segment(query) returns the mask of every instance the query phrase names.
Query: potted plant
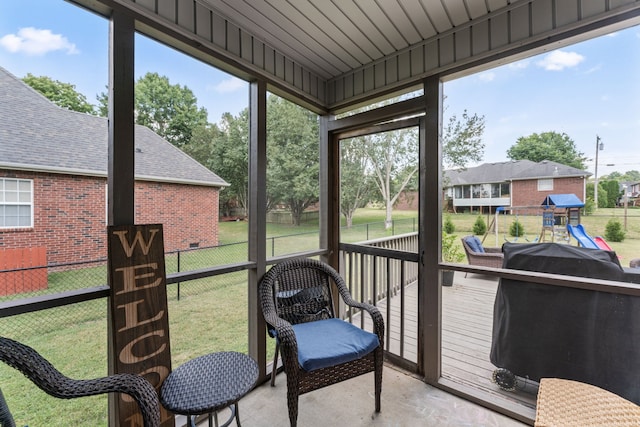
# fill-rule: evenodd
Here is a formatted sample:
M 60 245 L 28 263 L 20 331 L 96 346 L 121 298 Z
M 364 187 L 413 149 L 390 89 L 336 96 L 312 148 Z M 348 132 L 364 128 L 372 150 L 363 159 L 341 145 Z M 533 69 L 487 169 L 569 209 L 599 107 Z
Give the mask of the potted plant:
M 442 259 L 444 262 L 455 263 L 460 263 L 464 261 L 465 255 L 460 245 L 456 244 L 457 235 L 453 234 L 449 234 L 443 231 L 442 236 Z M 454 271 L 450 270 L 442 270 L 442 286 L 452 286 L 453 283 Z

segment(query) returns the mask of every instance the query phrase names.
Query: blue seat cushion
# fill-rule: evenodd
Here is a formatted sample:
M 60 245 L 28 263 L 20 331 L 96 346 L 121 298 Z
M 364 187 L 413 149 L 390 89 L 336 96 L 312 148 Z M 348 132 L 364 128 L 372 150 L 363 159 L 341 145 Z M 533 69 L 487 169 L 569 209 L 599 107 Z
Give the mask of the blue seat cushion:
M 298 358 L 300 366 L 306 371 L 311 371 L 336 365 L 358 359 L 374 350 L 380 344 L 377 335 L 359 328 L 351 323 L 335 318 L 334 318 L 293 325 L 298 347 Z
M 474 253 L 475 252 L 480 253 L 484 253 L 485 251 L 479 238 L 475 236 L 470 236 L 465 239 L 467 243 Z

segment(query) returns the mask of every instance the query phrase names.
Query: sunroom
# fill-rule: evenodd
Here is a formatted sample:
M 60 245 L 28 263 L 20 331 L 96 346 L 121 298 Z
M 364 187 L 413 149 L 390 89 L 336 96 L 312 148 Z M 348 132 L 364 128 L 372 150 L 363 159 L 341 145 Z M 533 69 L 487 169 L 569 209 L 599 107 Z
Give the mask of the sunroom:
M 172 368 L 206 353 L 233 350 L 248 354 L 259 364 L 258 384 L 267 382 L 273 369 L 273 344 L 267 334 L 259 302 L 258 283 L 273 264 L 297 257 L 316 258 L 334 267 L 344 278 L 356 297 L 380 307 L 386 322 L 385 364 L 442 391 L 486 408 L 490 412 L 530 425 L 535 420 L 538 379 L 515 376 L 501 382 L 501 372 L 490 354 L 495 352 L 495 312 L 500 279 L 635 299 L 640 297 L 640 287 L 625 282 L 632 280 L 581 277 L 570 272 L 564 274 L 471 266 L 459 259 L 442 261 L 443 231 L 442 139 L 445 110 L 444 84 L 556 49 L 631 28 L 640 23 L 640 2 L 631 0 L 414 0 L 350 1 L 148 0 L 55 0 L 63 6 L 87 9 L 87 19 L 99 19 L 108 33 L 108 153 L 105 191 L 107 226 L 126 227 L 140 223 L 136 202 L 134 83 L 137 56 L 144 43 L 155 42 L 246 82 L 248 115 L 246 225 L 227 259 L 206 255 L 199 260 L 188 244 L 165 258 Z M 72 272 L 91 270 L 94 279 L 74 278 L 48 266 L 49 281 L 80 280 L 87 286 L 51 286 L 45 292 L 4 296 L 0 303 L 2 335 L 24 342 L 48 357 L 61 370 L 76 363 L 85 367 L 76 375 L 89 378 L 116 372 L 108 276 L 111 259 Z M 405 154 L 415 171 L 416 216 L 406 230 L 381 236 L 353 235 L 341 225 L 344 148 L 373 135 L 393 135 L 404 132 L 414 139 L 417 152 Z M 272 208 L 268 187 L 277 185 L 271 167 L 270 134 L 278 130 L 268 126 L 272 96 L 316 114 L 319 136 L 313 164 L 317 171 L 317 218 L 312 233 L 296 237 L 271 235 L 267 217 Z M 61 412 L 77 413 L 74 423 L 120 425 L 116 398 L 93 400 L 91 419 L 82 419 L 88 408 L 82 399 L 66 402 L 42 396 L 35 398 L 47 408 L 34 408 L 27 398 L 16 401 L 11 394 L 35 387 L 2 364 L 3 394 L 22 422 L 37 419 L 30 412 L 45 412 L 41 422 L 52 423 Z M 621 265 L 640 255 L 640 246 L 632 242 L 625 246 Z M 441 286 L 442 270 L 456 271 L 454 287 Z M 625 228 L 640 227 L 640 221 L 624 210 Z M 343 311 L 343 315 L 366 329 L 365 322 Z M 587 328 L 595 317 L 580 320 Z M 371 416 L 374 403 L 361 416 Z M 633 401 L 637 394 L 623 396 Z

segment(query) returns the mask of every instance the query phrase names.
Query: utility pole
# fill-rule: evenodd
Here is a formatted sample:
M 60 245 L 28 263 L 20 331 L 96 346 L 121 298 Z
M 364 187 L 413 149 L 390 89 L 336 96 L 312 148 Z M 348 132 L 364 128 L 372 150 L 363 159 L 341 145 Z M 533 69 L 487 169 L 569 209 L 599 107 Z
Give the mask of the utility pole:
M 598 207 L 598 152 L 604 149 L 604 145 L 601 141 L 600 137 L 596 134 L 596 150 L 595 159 L 594 190 L 594 195 L 595 209 L 599 208 Z

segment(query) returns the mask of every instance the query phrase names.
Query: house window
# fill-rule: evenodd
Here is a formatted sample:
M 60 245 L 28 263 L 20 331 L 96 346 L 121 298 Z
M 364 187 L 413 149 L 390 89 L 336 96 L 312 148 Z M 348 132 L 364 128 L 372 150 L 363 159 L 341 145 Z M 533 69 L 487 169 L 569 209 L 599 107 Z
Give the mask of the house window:
M 33 184 L 32 180 L 11 179 L 7 178 L 0 178 L 0 228 L 8 228 L 33 227 L 33 217 L 32 213 L 33 209 Z
M 473 184 L 472 187 L 472 198 L 477 199 L 481 198 L 481 194 L 483 187 L 483 185 L 481 184 Z
M 499 198 L 500 196 L 500 184 L 491 184 L 491 198 Z
M 467 199 L 471 198 L 471 194 L 470 187 L 469 185 L 465 185 L 464 187 L 463 185 L 463 198 Z
M 553 179 L 538 179 L 538 191 L 552 191 L 553 189 Z
M 500 190 L 501 196 L 499 197 L 509 197 L 510 195 L 510 184 L 508 183 L 503 183 L 501 184 L 500 185 Z

